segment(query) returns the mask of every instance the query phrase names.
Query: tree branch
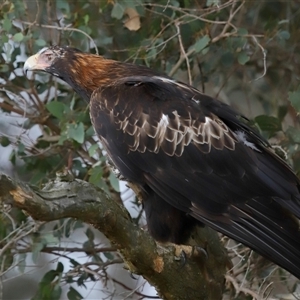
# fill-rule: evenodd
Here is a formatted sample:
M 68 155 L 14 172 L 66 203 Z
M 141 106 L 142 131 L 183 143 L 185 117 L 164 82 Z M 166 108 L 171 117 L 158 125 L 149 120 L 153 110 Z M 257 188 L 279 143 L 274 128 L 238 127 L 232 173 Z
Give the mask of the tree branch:
M 3 175 L 0 179 L 0 201 L 5 204 L 13 205 L 25 211 L 36 220 L 45 221 L 50 221 L 68 217 L 75 218 L 91 224 L 107 236 L 114 248 L 118 250 L 131 272 L 142 275 L 151 284 L 155 286 L 160 296 L 164 299 L 221 299 L 224 282 L 224 275 L 228 261 L 224 250 L 219 241 L 217 234 L 208 228 L 196 228 L 188 244 L 201 246 L 208 253 L 208 258 L 200 252 L 196 255 L 195 247 L 185 247 L 185 255 L 175 256 L 176 247 L 171 245 L 165 246 L 159 245 L 144 231 L 134 224 L 125 208 L 109 198 L 103 191 L 86 182 L 79 180 L 74 180 L 69 182 L 56 180 L 48 183 L 43 189 L 38 189 Z

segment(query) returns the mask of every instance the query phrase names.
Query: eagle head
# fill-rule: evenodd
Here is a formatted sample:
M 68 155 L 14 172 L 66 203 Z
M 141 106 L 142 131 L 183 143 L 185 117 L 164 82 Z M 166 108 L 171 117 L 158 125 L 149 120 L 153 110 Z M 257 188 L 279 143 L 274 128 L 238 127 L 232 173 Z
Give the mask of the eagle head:
M 42 49 L 37 53 L 27 59 L 24 65 L 24 70 L 27 76 L 27 71 L 43 71 L 65 80 L 64 76 L 65 72 L 64 63 L 66 61 L 71 61 L 75 57 L 75 53 L 80 53 L 81 51 L 77 49 L 66 46 L 65 47 L 55 46 L 46 47 Z

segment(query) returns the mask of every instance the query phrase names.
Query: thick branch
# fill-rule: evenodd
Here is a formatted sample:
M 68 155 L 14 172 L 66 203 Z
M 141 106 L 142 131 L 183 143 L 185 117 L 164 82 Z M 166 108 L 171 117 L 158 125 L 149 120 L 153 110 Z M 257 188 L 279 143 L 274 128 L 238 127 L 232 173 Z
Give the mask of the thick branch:
M 109 198 L 103 191 L 86 182 L 79 180 L 74 180 L 70 182 L 62 181 L 54 181 L 49 183 L 41 190 L 30 187 L 23 183 L 15 181 L 2 174 L 0 181 L 0 198 L 1 202 L 12 205 L 24 210 L 36 220 L 50 221 L 68 217 L 76 218 L 91 224 L 106 235 L 110 242 L 121 254 L 130 271 L 141 275 L 148 280 L 150 284 L 154 285 L 162 298 L 167 299 L 221 299 L 227 258 L 215 232 L 208 229 L 196 229 L 191 240 L 191 245 L 198 245 L 204 248 L 208 254 L 208 259 L 200 250 L 188 256 L 189 251 L 196 248 L 189 247 L 185 249 L 186 257 L 175 256 L 175 246 L 160 246 L 144 231 L 134 224 L 125 208 Z

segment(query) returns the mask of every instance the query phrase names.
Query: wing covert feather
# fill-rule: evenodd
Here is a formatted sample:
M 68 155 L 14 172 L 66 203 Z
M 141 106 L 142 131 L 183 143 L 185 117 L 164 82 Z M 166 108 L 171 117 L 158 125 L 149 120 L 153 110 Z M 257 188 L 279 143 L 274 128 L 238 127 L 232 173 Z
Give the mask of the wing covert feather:
M 193 93 L 185 101 L 189 103 L 181 102 L 189 90 L 183 91 L 182 85 L 178 86 L 173 86 L 158 79 L 146 79 L 141 76 L 122 80 L 113 86 L 104 88 L 100 88 L 93 93 L 92 98 L 102 98 L 101 102 L 91 100 L 93 107 L 92 111 L 100 111 L 110 117 L 110 122 L 115 125 L 117 129 L 123 133 L 123 140 L 129 151 L 137 151 L 143 153 L 146 151 L 157 153 L 161 151 L 171 156 L 181 156 L 183 149 L 191 143 L 195 144 L 200 151 L 208 153 L 212 147 L 222 150 L 224 147 L 233 150 L 234 146 L 237 141 L 236 137 L 223 121 L 213 114 L 204 112 L 196 101 L 192 99 Z M 160 93 L 153 87 L 158 85 Z M 127 136 L 133 136 L 135 141 L 131 138 Z M 130 86 L 125 82 L 131 82 Z

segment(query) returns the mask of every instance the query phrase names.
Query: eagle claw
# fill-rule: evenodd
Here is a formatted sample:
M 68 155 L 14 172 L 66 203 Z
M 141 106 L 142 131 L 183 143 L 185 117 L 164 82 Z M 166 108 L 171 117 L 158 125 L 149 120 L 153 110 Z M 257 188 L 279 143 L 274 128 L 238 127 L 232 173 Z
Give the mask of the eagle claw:
M 203 248 L 199 246 L 176 245 L 175 246 L 174 244 L 175 250 L 175 260 L 182 261 L 181 267 L 183 267 L 186 263 L 188 258 L 201 258 L 206 260 L 208 259 L 208 255 L 207 251 Z

